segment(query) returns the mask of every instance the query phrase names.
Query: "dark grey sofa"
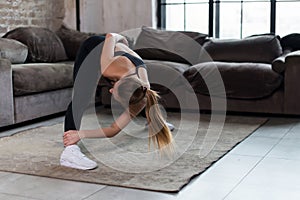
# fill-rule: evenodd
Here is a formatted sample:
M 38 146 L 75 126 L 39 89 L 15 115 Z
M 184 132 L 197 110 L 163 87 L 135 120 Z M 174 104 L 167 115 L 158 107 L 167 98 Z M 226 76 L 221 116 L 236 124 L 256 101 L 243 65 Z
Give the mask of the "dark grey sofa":
M 257 35 L 241 39 L 231 40 L 207 38 L 206 40 L 197 41 L 200 47 L 193 48 L 194 43 L 188 39 L 180 40 L 181 36 L 175 36 L 171 34 L 178 34 L 171 31 L 162 31 L 144 27 L 138 36 L 134 38 L 133 47 L 140 56 L 145 59 L 148 68 L 150 80 L 152 88 L 160 93 L 162 104 L 167 108 L 184 109 L 191 110 L 195 109 L 212 111 L 212 100 L 214 103 L 213 111 L 225 111 L 273 114 L 285 114 L 300 115 L 300 105 L 296 102 L 300 101 L 300 90 L 297 89 L 300 84 L 299 76 L 300 72 L 299 52 L 291 52 L 283 51 L 279 36 L 269 34 Z M 102 103 L 106 105 L 112 105 L 111 96 L 108 91 L 111 86 L 103 81 L 101 84 L 102 96 Z M 223 81 L 221 82 L 216 81 L 214 77 L 217 72 L 212 70 L 216 68 Z M 156 80 L 163 80 L 171 89 L 158 84 Z M 190 101 L 194 99 L 195 95 L 197 99 L 197 106 Z M 218 90 L 223 86 L 225 91 Z M 179 72 L 172 75 L 172 71 Z
M 300 101 L 300 93 L 297 88 L 299 84 L 299 63 L 300 55 L 299 51 L 283 53 L 279 40 L 276 36 L 269 35 L 255 36 L 238 40 L 214 40 L 203 34 L 192 32 L 185 32 L 181 33 L 155 30 L 144 27 L 136 31 L 120 33 L 127 37 L 133 49 L 143 57 L 149 69 L 149 78 L 152 88 L 158 91 L 162 98 L 161 103 L 167 108 L 194 109 L 195 105 L 190 102 L 196 96 L 200 110 L 212 110 L 211 100 L 221 101 L 226 99 L 226 105 L 217 107 L 217 109 L 226 109 L 230 111 L 300 115 L 300 105 L 296 102 Z M 0 69 L 0 127 L 6 126 L 65 111 L 72 95 L 72 80 L 73 62 L 80 44 L 92 34 L 80 33 L 63 27 L 55 32 L 48 32 L 46 43 L 46 51 L 40 50 L 38 56 L 29 50 L 31 44 L 26 43 L 28 54 L 17 54 L 17 58 L 23 57 L 23 60 L 10 57 L 11 54 L 4 55 L 1 48 Z M 225 94 L 217 93 L 211 94 L 206 84 L 214 74 L 211 69 L 216 68 L 224 81 Z M 112 101 L 111 95 L 108 91 L 112 86 L 102 78 L 99 83 L 100 99 L 103 105 L 111 105 Z M 22 38 L 18 38 L 21 34 L 11 38 L 8 33 L 7 38 L 22 41 Z M 59 48 L 63 48 L 64 52 L 57 53 Z M 19 44 L 18 49 L 24 49 L 23 45 Z M 215 87 L 217 92 L 220 85 L 216 84 Z
M 57 113 L 64 111 L 70 101 L 72 93 L 72 76 L 73 66 L 72 62 L 44 63 L 39 63 L 13 64 L 7 59 L 0 59 L 0 85 L 1 93 L 0 116 L 0 127 L 22 122 Z
M 71 99 L 72 94 L 73 76 L 73 64 L 78 48 L 82 41 L 89 37 L 90 34 L 79 33 L 62 26 L 56 33 L 45 28 L 35 27 L 21 27 L 13 30 L 4 35 L 0 40 L 1 45 L 0 64 L 0 88 L 1 92 L 0 111 L 0 127 L 2 127 L 38 118 L 65 111 Z M 71 44 L 67 52 L 65 50 L 65 44 Z

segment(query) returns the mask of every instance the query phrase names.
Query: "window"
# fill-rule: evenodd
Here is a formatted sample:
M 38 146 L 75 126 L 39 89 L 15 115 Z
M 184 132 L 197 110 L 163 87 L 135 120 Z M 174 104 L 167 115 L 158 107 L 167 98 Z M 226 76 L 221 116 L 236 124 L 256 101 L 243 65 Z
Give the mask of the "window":
M 160 27 L 171 30 L 179 30 L 196 31 L 206 33 L 211 36 L 219 38 L 243 38 L 254 34 L 275 33 L 282 36 L 294 32 L 300 32 L 300 24 L 295 22 L 300 18 L 300 0 L 158 0 L 159 10 L 158 14 L 160 19 L 158 25 Z
M 163 28 L 170 30 L 188 30 L 192 31 L 201 30 L 208 32 L 208 9 L 209 3 L 208 5 L 208 0 L 184 0 L 186 1 L 178 0 L 165 0 L 164 3 L 161 3 L 162 9 L 165 13 L 165 19 L 164 23 L 165 25 Z
M 251 0 L 253 1 L 246 0 L 242 1 L 232 0 L 231 1 L 227 0 L 221 0 L 218 6 L 218 9 L 215 9 L 215 16 L 218 11 L 220 17 L 219 22 L 219 32 L 215 31 L 215 36 L 219 36 L 221 38 L 240 38 L 251 35 L 261 33 L 266 33 L 270 32 L 270 2 L 258 1 Z
M 276 33 L 281 36 L 283 36 L 292 33 L 300 33 L 300 23 L 299 25 L 298 20 L 300 17 L 300 1 L 290 1 L 278 0 L 276 4 Z

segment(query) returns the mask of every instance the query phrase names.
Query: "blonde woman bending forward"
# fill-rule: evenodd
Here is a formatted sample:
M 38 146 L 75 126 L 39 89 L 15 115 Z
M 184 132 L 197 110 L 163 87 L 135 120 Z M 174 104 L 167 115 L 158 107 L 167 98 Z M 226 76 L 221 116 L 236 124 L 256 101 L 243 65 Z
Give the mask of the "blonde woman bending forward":
M 118 34 L 110 33 L 105 36 L 92 36 L 82 43 L 74 64 L 74 73 L 73 78 L 75 83 L 76 77 L 80 74 L 79 82 L 82 87 L 74 87 L 72 100 L 67 109 L 65 117 L 65 122 L 63 140 L 65 148 L 61 155 L 60 160 L 61 165 L 68 167 L 86 170 L 97 168 L 97 163 L 91 160 L 84 155 L 76 144 L 83 138 L 97 138 L 112 137 L 119 133 L 128 123 L 144 109 L 145 110 L 149 133 L 149 140 L 159 149 L 171 146 L 172 140 L 172 133 L 169 131 L 175 127 L 165 121 L 158 106 L 158 94 L 154 91 L 150 89 L 147 73 L 147 68 L 143 61 L 134 51 L 129 48 L 126 38 Z M 109 90 L 115 100 L 119 102 L 124 108 L 124 112 L 108 127 L 101 128 L 94 130 L 79 130 L 82 116 L 91 99 L 100 76 L 106 77 L 114 86 Z

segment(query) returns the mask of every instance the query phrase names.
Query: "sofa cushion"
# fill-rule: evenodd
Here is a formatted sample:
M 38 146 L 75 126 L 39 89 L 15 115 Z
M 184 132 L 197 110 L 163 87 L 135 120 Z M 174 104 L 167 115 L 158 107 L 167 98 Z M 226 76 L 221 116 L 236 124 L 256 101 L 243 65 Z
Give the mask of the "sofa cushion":
M 257 36 L 248 37 L 243 39 L 212 39 L 204 44 L 203 47 L 214 61 L 240 62 L 272 63 L 273 60 L 282 54 L 282 49 L 279 41 L 277 36 L 271 35 L 261 35 Z
M 27 46 L 16 40 L 4 38 L 0 38 L 0 58 L 4 58 L 10 60 L 11 63 L 14 64 L 20 63 L 24 63 L 26 59 L 28 54 L 28 50 Z
M 180 79 L 182 76 L 183 72 L 189 68 L 191 66 L 188 64 L 180 63 L 167 61 L 153 60 L 144 60 L 144 61 L 147 66 L 149 81 L 151 84 L 151 88 L 154 90 L 159 92 L 160 95 L 165 94 L 170 92 L 170 89 L 175 89 L 173 88 L 181 84 Z
M 201 50 L 201 46 L 208 35 L 194 32 L 184 32 L 170 31 L 154 29 L 147 27 L 142 27 L 142 30 L 135 43 L 134 50 L 144 59 L 149 59 L 170 61 L 190 64 L 195 64 L 198 62 L 199 56 Z
M 82 42 L 91 36 L 97 34 L 92 33 L 88 33 L 82 32 L 75 30 L 69 28 L 64 25 L 62 25 L 56 32 L 56 33 L 61 40 L 64 46 L 67 56 L 70 60 L 75 60 L 77 53 Z
M 215 91 L 221 91 L 222 83 L 225 87 L 225 90 L 227 98 L 240 99 L 257 99 L 265 97 L 271 95 L 275 90 L 279 88 L 281 84 L 283 79 L 281 75 L 273 71 L 270 64 L 256 63 L 241 63 L 219 62 L 204 62 L 206 63 L 201 63 L 190 68 L 184 72 L 184 75 L 191 85 L 195 92 L 201 94 L 210 95 L 208 88 L 210 88 Z M 219 81 L 218 76 L 218 71 L 222 78 L 223 83 Z M 223 94 L 210 94 L 213 95 L 225 95 Z
M 12 65 L 13 75 L 13 85 L 14 95 L 18 96 L 53 90 L 55 90 L 70 87 L 72 87 L 73 81 L 73 62 L 60 62 L 56 63 L 34 63 L 18 64 Z
M 67 60 L 67 58 L 64 47 L 59 37 L 55 33 L 50 30 L 46 28 L 36 27 L 20 27 L 6 33 L 3 37 L 17 40 L 24 44 L 28 47 L 28 54 L 26 62 L 56 62 L 60 61 Z
M 289 34 L 283 37 L 282 36 L 281 42 L 280 40 L 283 50 L 287 50 L 294 51 L 300 50 L 300 34 L 298 33 L 291 33 L 293 34 Z

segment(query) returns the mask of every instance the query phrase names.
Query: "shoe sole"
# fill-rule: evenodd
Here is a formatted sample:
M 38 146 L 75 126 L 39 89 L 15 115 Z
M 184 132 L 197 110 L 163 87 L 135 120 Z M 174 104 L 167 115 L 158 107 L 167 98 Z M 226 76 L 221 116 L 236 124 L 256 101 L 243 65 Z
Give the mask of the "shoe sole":
M 96 165 L 92 167 L 84 167 L 77 165 L 74 163 L 70 162 L 66 160 L 62 160 L 60 163 L 61 166 L 72 168 L 84 170 L 91 170 L 97 168 L 98 166 Z

